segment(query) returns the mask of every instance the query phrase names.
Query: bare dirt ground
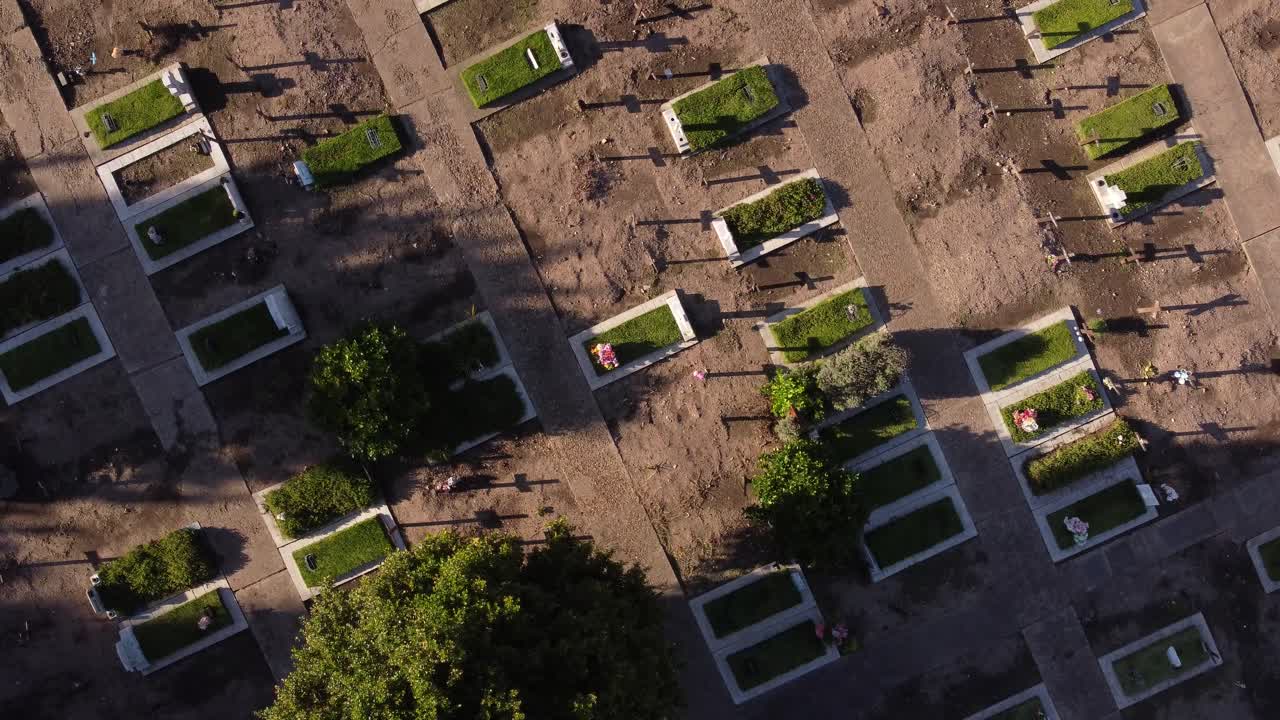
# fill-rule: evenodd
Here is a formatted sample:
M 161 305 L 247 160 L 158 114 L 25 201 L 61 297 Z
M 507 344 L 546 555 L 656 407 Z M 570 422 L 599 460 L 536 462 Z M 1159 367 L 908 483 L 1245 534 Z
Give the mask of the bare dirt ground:
M 1280 3 L 1275 0 L 1253 0 L 1249 2 L 1232 2 L 1224 0 L 1213 0 L 1210 4 L 1214 19 L 1238 76 L 1248 96 L 1265 138 L 1280 135 Z
M 212 158 L 193 149 L 193 143 L 178 143 L 118 170 L 113 174 L 127 203 L 133 204 L 175 185 L 213 166 Z

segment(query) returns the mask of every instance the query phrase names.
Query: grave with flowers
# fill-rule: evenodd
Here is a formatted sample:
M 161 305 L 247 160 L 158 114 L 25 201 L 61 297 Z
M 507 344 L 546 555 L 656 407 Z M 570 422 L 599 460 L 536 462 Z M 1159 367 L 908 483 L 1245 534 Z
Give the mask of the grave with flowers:
M 142 613 L 123 621 L 116 649 L 118 657 L 126 670 L 149 675 L 247 629 L 247 621 L 226 579 L 220 579 L 190 590 L 154 605 Z
M 671 291 L 579 333 L 569 339 L 570 346 L 586 379 L 593 390 L 618 380 L 697 344 L 698 339 L 680 299 L 679 291 Z

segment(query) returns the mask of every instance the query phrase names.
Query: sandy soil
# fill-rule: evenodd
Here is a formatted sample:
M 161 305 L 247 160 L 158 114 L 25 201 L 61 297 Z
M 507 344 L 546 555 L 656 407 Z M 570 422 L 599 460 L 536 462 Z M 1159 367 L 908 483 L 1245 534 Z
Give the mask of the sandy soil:
M 1238 76 L 1249 98 L 1265 139 L 1280 135 L 1280 0 L 1252 0 L 1248 2 L 1232 2 L 1228 0 L 1213 0 L 1210 5 L 1213 16 Z
M 6 204 L 23 198 L 36 190 L 25 163 L 18 152 L 12 131 L 5 122 L 0 114 L 0 203 Z
M 176 144 L 116 171 L 114 176 L 127 203 L 133 204 L 175 185 L 213 166 L 213 158 L 197 151 L 194 142 Z

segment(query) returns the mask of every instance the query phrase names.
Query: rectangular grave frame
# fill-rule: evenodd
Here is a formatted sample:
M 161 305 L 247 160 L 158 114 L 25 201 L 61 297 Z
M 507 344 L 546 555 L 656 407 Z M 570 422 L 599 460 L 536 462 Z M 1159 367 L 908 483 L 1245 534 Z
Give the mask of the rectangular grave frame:
M 46 256 L 64 248 L 65 244 L 60 232 L 49 211 L 42 194 L 38 191 L 0 209 L 0 220 L 5 219 L 24 209 L 31 209 L 37 212 L 52 229 L 53 240 L 50 245 L 27 253 L 4 262 L 0 262 L 0 278 L 5 277 L 14 270 L 42 259 Z
M 743 69 L 755 66 L 764 67 L 779 101 L 777 106 L 765 114 L 740 128 L 732 135 L 725 138 L 727 140 L 745 135 L 793 110 L 786 96 L 787 85 L 779 67 L 771 63 L 769 56 L 765 55 L 743 64 Z M 708 150 L 693 151 L 684 131 L 682 124 L 675 112 L 674 105 L 682 99 L 713 86 L 726 78 L 722 77 L 716 80 L 712 80 L 673 98 L 660 106 L 659 111 L 664 124 L 673 140 L 679 154 L 686 157 Z
M 855 463 L 845 464 L 846 468 L 854 472 L 868 471 L 904 455 L 922 446 L 928 447 L 940 474 L 939 480 L 871 511 L 868 517 L 868 524 L 890 518 L 898 517 L 929 502 L 921 503 L 920 498 L 932 496 L 937 490 L 956 485 L 955 479 L 934 432 L 928 431 L 885 452 L 870 456 Z
M 248 623 L 234 593 L 225 577 L 220 578 L 156 603 L 143 612 L 121 621 L 120 639 L 116 644 L 117 654 L 126 671 L 137 672 L 147 676 L 189 657 L 248 628 Z M 144 659 L 142 665 L 133 665 L 129 659 L 128 645 L 137 646 L 133 627 L 163 615 L 211 591 L 217 591 L 221 601 L 232 618 L 232 624 L 219 630 L 200 640 L 154 662 Z M 138 658 L 143 658 L 138 647 Z
M 843 467 L 848 468 L 863 465 L 910 442 L 930 432 L 928 421 L 913 385 L 904 372 L 899 383 L 889 390 L 872 397 L 859 406 L 836 413 L 815 424 L 807 434 L 811 440 L 817 441 L 822 430 L 841 423 L 862 413 L 882 404 L 899 395 L 905 396 L 910 404 L 917 426 L 910 430 L 842 463 Z
M 855 279 L 800 302 L 793 297 L 783 303 L 787 306 L 757 323 L 754 328 L 760 336 L 770 357 L 770 361 L 773 365 L 781 367 L 793 367 L 812 362 L 835 353 L 862 339 L 882 330 L 886 327 L 888 319 L 879 310 L 865 278 L 861 276 Z M 771 326 L 780 322 L 790 316 L 798 314 L 829 299 L 855 289 L 862 289 L 873 323 L 823 350 L 820 354 L 802 361 L 792 362 L 786 360 L 785 350 L 780 348 L 772 333 Z
M 1272 580 L 1267 572 L 1264 561 L 1261 556 L 1261 547 L 1280 537 L 1280 525 L 1259 535 L 1247 541 L 1246 549 L 1266 595 L 1280 590 L 1280 581 Z
M 168 148 L 203 133 L 216 138 L 207 117 L 202 117 L 195 121 L 180 127 L 133 149 L 98 167 L 96 171 L 121 222 L 129 226 L 128 220 L 185 193 L 193 188 L 230 173 L 230 169 L 224 150 L 219 142 L 210 141 L 210 156 L 213 166 L 132 205 L 126 204 L 114 175 L 115 172 Z
M 1060 309 L 1001 335 L 963 353 L 966 364 L 984 402 L 1001 403 L 1005 397 L 1012 395 L 1022 386 L 1054 373 L 1057 370 L 1091 354 L 1087 346 L 1083 341 L 1081 329 L 1072 306 L 1066 306 Z M 980 365 L 980 360 L 983 356 L 1061 322 L 1065 322 L 1072 333 L 1076 354 L 1072 359 L 1049 368 L 1019 381 L 998 391 L 992 391 Z
M 711 225 L 732 267 L 739 268 L 835 223 L 840 221 L 827 190 L 826 181 L 820 177 L 819 172 L 816 168 L 805 171 L 793 178 L 764 189 L 715 212 Z M 746 250 L 740 251 L 727 223 L 722 219 L 723 213 L 738 205 L 757 201 L 788 185 L 807 179 L 813 179 L 818 181 L 823 190 L 825 205 L 822 217 L 804 224 L 767 240 Z
M 988 401 L 988 396 L 983 396 L 983 403 L 1007 457 L 1011 458 L 1040 447 L 1045 443 L 1057 437 L 1102 418 L 1108 418 L 1114 415 L 1114 407 L 1108 392 L 1102 384 L 1100 375 L 1090 355 L 1062 365 L 1032 381 L 1021 383 L 999 402 Z M 1003 419 L 1003 409 L 1037 393 L 1048 389 L 1086 370 L 1092 375 L 1098 387 L 1099 395 L 1103 401 L 1103 408 L 1090 414 L 1072 419 L 1047 431 L 1042 435 L 1027 441 L 1015 441 Z
M 976 537 L 978 532 L 956 484 L 937 486 L 911 495 L 872 513 L 864 529 L 864 534 L 895 521 L 915 510 L 945 498 L 951 498 L 954 509 L 962 524 L 962 531 L 936 544 L 885 568 L 881 568 L 864 541 L 859 541 L 859 547 L 865 559 L 872 583 L 878 583 L 910 567 L 956 547 Z M 902 502 L 911 499 L 910 503 Z
M 0 282 L 7 281 L 16 271 L 33 269 L 55 262 L 59 263 L 69 272 L 79 289 L 81 300 L 79 304 L 61 315 L 28 323 L 0 335 L 0 341 L 6 341 L 54 322 L 72 313 L 91 302 L 88 291 L 69 252 L 65 246 L 41 255 L 35 259 L 14 268 L 0 277 Z
M 188 366 L 195 378 L 198 386 L 204 386 L 304 340 L 307 334 L 288 295 L 285 285 L 281 284 L 233 305 L 176 331 L 176 336 Z M 190 336 L 196 331 L 256 305 L 266 303 L 269 297 L 277 299 L 285 313 L 291 314 L 297 326 L 296 331 L 259 347 L 225 366 L 213 371 L 206 371 L 202 366 L 190 343 Z
M 521 103 L 575 76 L 580 70 L 580 66 L 575 62 L 556 20 L 552 19 L 538 24 L 535 30 L 522 32 L 494 46 L 488 48 L 451 66 L 447 71 L 454 87 L 466 100 L 463 111 L 469 123 L 474 123 Z M 561 68 L 530 84 L 524 86 L 479 108 L 475 108 L 462 76 L 462 71 L 488 59 L 540 31 L 546 32 L 561 64 Z
M 1056 3 L 1060 0 L 1039 0 L 1016 10 L 1015 14 L 1025 37 L 1038 64 L 1046 63 L 1083 45 L 1108 34 L 1145 16 L 1147 12 L 1145 0 L 1133 0 L 1134 11 L 1100 27 L 1078 36 L 1052 49 L 1048 48 L 1039 34 L 1039 30 L 1033 18 L 1034 13 Z
M 762 625 L 771 625 L 777 620 L 794 616 L 797 620 L 803 618 L 807 610 L 818 607 L 816 601 L 799 565 L 793 562 L 784 564 L 775 562 L 758 568 L 689 600 L 689 604 L 703 638 L 709 649 L 713 652 L 738 644 L 756 628 Z M 767 617 L 749 626 L 740 629 L 722 638 L 717 639 L 705 612 L 705 607 L 708 603 L 733 592 L 775 572 L 783 571 L 789 574 L 800 595 L 800 601 L 795 605 Z
M 1136 640 L 1118 649 L 1099 657 L 1098 662 L 1109 689 L 1118 707 L 1122 710 L 1145 700 L 1174 686 L 1198 676 L 1221 665 L 1222 660 L 1215 641 L 1202 612 L 1193 615 Z M 1208 647 L 1210 658 L 1200 665 L 1178 676 L 1164 681 L 1132 697 L 1125 694 L 1114 670 L 1114 663 L 1118 660 L 1190 627 L 1197 627 L 1202 641 Z
M 0 352 L 6 352 L 83 317 L 87 320 L 101 349 L 98 353 L 44 379 L 29 387 L 17 392 L 12 391 L 7 381 L 0 372 L 0 393 L 8 405 L 12 406 L 43 391 L 72 378 L 115 357 L 116 352 L 93 304 L 87 302 L 76 309 L 57 318 L 48 321 L 35 328 L 0 343 Z
M 810 619 L 817 625 L 824 622 L 820 609 L 816 605 L 805 608 L 804 612 L 792 614 L 782 613 L 752 627 L 754 633 L 713 652 L 713 657 L 722 680 L 736 706 L 788 683 L 802 676 L 840 659 L 840 650 L 827 642 L 824 654 L 809 662 L 796 667 L 760 685 L 745 691 L 740 689 L 727 660 L 728 656 L 771 638 L 795 625 Z
M 572 352 L 584 377 L 593 391 L 648 367 L 695 345 L 700 341 L 682 304 L 679 290 L 672 290 L 590 327 L 572 336 L 568 340 Z M 584 342 L 626 322 L 664 305 L 669 307 L 681 332 L 682 340 L 650 353 L 602 375 L 598 374 L 588 353 L 583 347 Z
M 963 720 L 986 720 L 998 714 L 1013 708 L 1034 698 L 1039 699 L 1045 714 L 1045 720 L 1060 720 L 1060 717 L 1049 695 L 1046 685 L 1042 682 L 972 715 L 968 716 Z
M 1098 484 L 1109 468 L 1080 478 L 1068 485 L 1040 495 L 1034 493 L 1025 471 L 1024 464 L 1028 461 L 1064 445 L 1103 429 L 1111 423 L 1122 418 L 1113 413 L 1103 415 L 1073 428 L 1069 431 L 1059 434 L 1032 448 L 1010 457 L 1009 461 L 1019 484 L 1020 489 L 1029 507 L 1034 511 L 1046 506 L 1057 504 L 1061 499 L 1077 495 L 1082 488 Z M 1133 469 L 1140 480 L 1141 475 L 1137 468 L 1135 456 L 1131 453 L 1127 459 L 1134 463 Z M 1121 460 L 1117 464 L 1125 462 Z
M 1147 506 L 1141 515 L 1097 535 L 1091 534 L 1085 543 L 1064 549 L 1059 547 L 1053 535 L 1053 531 L 1048 522 L 1048 515 L 1105 490 L 1130 480 L 1139 486 L 1145 482 L 1136 461 L 1131 456 L 1106 469 L 1094 474 L 1069 487 L 1075 488 L 1075 492 L 1060 497 L 1053 502 L 1033 508 L 1033 516 L 1045 547 L 1054 563 L 1059 563 L 1100 546 L 1134 529 L 1158 519 L 1159 513 L 1158 508 Z
M 288 573 L 300 597 L 304 602 L 313 598 L 322 591 L 323 587 L 312 587 L 307 585 L 293 557 L 293 553 L 318 542 L 334 534 L 374 517 L 379 518 L 394 548 L 402 551 L 407 549 L 399 527 L 387 504 L 383 501 L 363 510 L 343 517 L 301 538 L 296 539 L 278 548 Z M 385 560 L 384 558 L 374 563 L 360 567 L 333 581 L 333 585 L 337 587 L 377 570 Z
M 1172 136 L 1161 139 L 1134 151 L 1101 169 L 1088 174 L 1086 178 L 1089 188 L 1106 220 L 1108 227 L 1115 229 L 1152 214 L 1188 195 L 1216 182 L 1215 163 L 1206 150 L 1203 136 L 1199 135 L 1189 124 L 1184 130 Z M 1199 179 L 1172 190 L 1158 201 L 1147 206 L 1128 216 L 1120 216 L 1108 206 L 1099 183 L 1105 183 L 1105 176 L 1118 172 L 1163 153 L 1184 142 L 1197 141 L 1196 152 L 1204 173 Z
M 143 268 L 146 275 L 151 276 L 188 259 L 254 228 L 255 223 L 231 173 L 222 173 L 210 179 L 186 188 L 180 193 L 131 216 L 123 222 L 124 229 L 134 252 Z M 232 205 L 243 214 L 240 220 L 158 260 L 153 260 L 146 252 L 143 239 L 138 235 L 136 225 L 198 195 L 214 188 L 220 184 L 224 185 L 230 198 Z
M 174 62 L 126 86 L 71 110 L 71 118 L 90 159 L 96 168 L 158 138 L 205 116 L 193 93 L 193 108 L 187 108 L 184 113 L 166 122 L 142 132 L 107 149 L 100 149 L 87 123 L 86 116 L 90 111 L 127 95 L 157 80 L 162 80 L 167 74 L 174 73 L 189 86 L 190 82 L 183 62 Z

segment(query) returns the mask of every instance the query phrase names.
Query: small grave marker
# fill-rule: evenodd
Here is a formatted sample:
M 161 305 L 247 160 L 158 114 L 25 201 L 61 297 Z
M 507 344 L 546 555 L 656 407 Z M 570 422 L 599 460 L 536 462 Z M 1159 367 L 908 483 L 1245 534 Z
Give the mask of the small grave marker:
M 526 55 L 529 62 L 534 70 L 539 70 L 540 66 L 537 60 L 532 48 L 526 48 Z
M 308 569 L 314 572 L 318 569 L 317 560 L 316 556 L 310 552 L 304 557 L 304 561 Z
M 748 102 L 753 104 L 757 101 L 749 86 L 743 84 L 742 90 L 744 95 Z
M 108 113 L 104 113 L 100 116 L 103 122 L 109 132 L 116 132 L 120 129 L 117 121 Z
M 365 133 L 366 139 L 371 149 L 379 149 L 382 145 L 381 139 L 375 128 L 371 127 L 365 127 Z
M 476 77 L 476 82 L 482 91 L 487 91 L 489 88 L 489 83 L 486 76 L 482 74 Z
M 1168 110 L 1166 106 L 1161 102 L 1157 102 L 1152 105 L 1152 113 L 1158 117 L 1162 117 L 1168 114 Z
M 1172 167 L 1175 169 L 1180 171 L 1185 170 L 1189 167 L 1189 160 L 1187 157 L 1183 156 L 1174 161 Z
M 1174 668 L 1181 668 L 1183 664 L 1174 646 L 1169 646 L 1166 651 L 1166 656 L 1170 664 Z

